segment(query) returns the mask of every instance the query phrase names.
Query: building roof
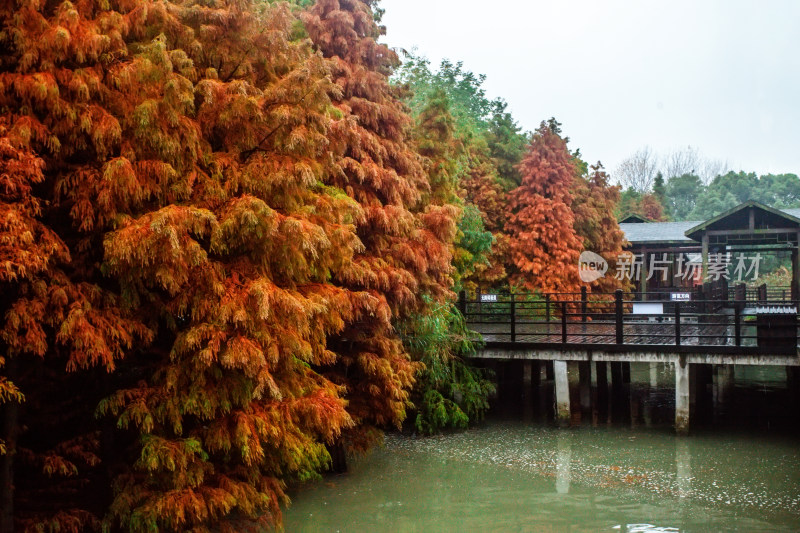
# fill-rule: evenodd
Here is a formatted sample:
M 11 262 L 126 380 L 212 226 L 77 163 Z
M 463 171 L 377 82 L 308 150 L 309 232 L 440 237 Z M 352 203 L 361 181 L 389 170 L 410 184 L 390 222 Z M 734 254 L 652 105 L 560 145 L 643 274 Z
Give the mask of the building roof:
M 754 202 L 747 202 L 737 207 L 707 221 L 650 222 L 644 223 L 620 223 L 620 227 L 624 233 L 627 240 L 632 244 L 697 244 L 697 240 L 690 238 L 687 234 L 697 237 L 701 231 L 712 227 L 724 220 L 733 217 L 748 207 L 754 207 L 762 211 L 766 214 L 780 217 L 784 215 L 787 222 L 800 222 L 800 209 L 776 209 Z
M 640 215 L 636 214 L 629 214 L 622 218 L 619 222 L 620 224 L 625 223 L 649 223 L 653 221 Z
M 694 243 L 696 242 L 686 236 L 685 232 L 703 222 L 701 221 L 680 221 L 678 222 L 661 222 L 639 223 L 621 223 L 620 227 L 624 233 L 627 240 L 633 244 L 656 243 Z
M 700 240 L 705 232 L 716 230 L 727 231 L 737 229 L 747 229 L 749 225 L 754 234 L 757 235 L 758 230 L 770 228 L 800 228 L 800 220 L 785 211 L 770 207 L 755 201 L 747 201 L 698 225 L 686 231 L 686 235 L 694 240 Z

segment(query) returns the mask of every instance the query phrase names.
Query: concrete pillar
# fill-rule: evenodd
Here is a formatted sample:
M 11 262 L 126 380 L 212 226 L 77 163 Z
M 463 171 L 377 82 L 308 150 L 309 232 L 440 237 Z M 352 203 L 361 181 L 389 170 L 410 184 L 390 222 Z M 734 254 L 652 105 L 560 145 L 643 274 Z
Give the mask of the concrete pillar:
M 570 406 L 569 385 L 567 369 L 568 365 L 566 361 L 554 361 L 553 365 L 554 371 L 556 395 L 556 418 L 559 426 L 566 427 L 570 425 L 571 417 Z
M 597 400 L 595 404 L 597 409 L 597 418 L 599 423 L 607 423 L 608 419 L 608 404 L 609 400 L 608 389 L 607 362 L 595 362 L 596 372 L 596 382 Z
M 713 378 L 713 398 L 715 406 L 721 406 L 727 402 L 734 385 L 734 365 L 714 365 Z
M 690 366 L 682 356 L 681 360 L 675 362 L 676 390 L 675 424 L 677 435 L 687 435 L 689 430 L 690 408 L 689 370 Z
M 612 388 L 612 392 L 614 396 L 618 396 L 622 394 L 623 377 L 622 362 L 610 362 L 611 374 Z
M 654 389 L 658 387 L 658 371 L 659 363 L 651 362 L 649 363 L 650 379 L 650 387 Z
M 523 421 L 530 422 L 533 420 L 533 404 L 532 397 L 533 389 L 532 385 L 533 379 L 533 361 L 529 360 L 524 360 L 522 368 L 522 391 L 523 413 Z
M 580 400 L 582 423 L 591 419 L 592 406 L 591 403 L 591 362 L 579 362 L 578 365 L 579 369 L 580 391 Z
M 611 403 L 610 416 L 613 423 L 624 423 L 629 417 L 629 398 L 626 398 L 625 392 L 623 368 L 624 363 L 620 362 L 610 362 L 611 378 Z
M 526 392 L 528 392 L 532 385 L 533 375 L 532 377 L 533 365 L 533 361 L 529 360 L 525 360 L 523 363 L 523 385 L 525 388 Z

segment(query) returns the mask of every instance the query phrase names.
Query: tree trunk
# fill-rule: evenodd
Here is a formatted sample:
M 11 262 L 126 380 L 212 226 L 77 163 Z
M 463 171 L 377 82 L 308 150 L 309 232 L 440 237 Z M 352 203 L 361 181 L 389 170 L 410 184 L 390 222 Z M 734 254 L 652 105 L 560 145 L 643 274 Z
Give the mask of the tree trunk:
M 0 456 L 0 533 L 14 533 L 14 516 L 13 512 L 14 488 L 13 460 L 16 452 L 16 442 L 18 423 L 19 403 L 13 400 L 0 406 L 0 425 L 0 437 L 5 442 L 6 453 Z M 17 364 L 14 357 L 6 360 L 6 375 L 13 382 L 16 378 L 16 370 Z
M 328 445 L 327 447 L 332 460 L 330 471 L 337 474 L 346 473 L 347 471 L 347 462 L 345 449 L 341 440 L 337 440 L 333 445 Z

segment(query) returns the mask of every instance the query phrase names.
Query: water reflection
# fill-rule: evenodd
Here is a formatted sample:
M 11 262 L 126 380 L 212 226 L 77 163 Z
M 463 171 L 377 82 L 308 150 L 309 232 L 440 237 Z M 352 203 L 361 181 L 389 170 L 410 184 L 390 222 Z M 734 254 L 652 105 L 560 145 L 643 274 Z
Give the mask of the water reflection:
M 558 494 L 568 494 L 570 489 L 570 465 L 572 458 L 572 441 L 569 433 L 563 431 L 558 433 L 557 442 L 556 481 L 555 487 Z
M 786 388 L 786 371 L 779 367 L 737 367 L 731 372 L 701 365 L 689 374 L 693 385 L 692 436 L 680 439 L 674 435 L 674 373 L 671 364 L 631 365 L 629 383 L 611 384 L 612 375 L 624 376 L 622 369 L 598 365 L 591 373 L 591 415 L 581 411 L 578 367 L 570 368 L 573 429 L 554 429 L 552 374 L 545 363 L 531 369 L 529 387 L 514 376 L 528 376 L 524 368 L 498 374 L 501 386 L 495 407 L 484 427 L 457 434 L 421 439 L 396 435 L 388 437 L 386 448 L 354 463 L 350 474 L 302 488 L 292 496 L 295 502 L 287 516 L 286 531 L 578 531 L 654 532 L 659 531 L 800 531 L 800 438 L 797 434 L 800 398 Z
M 307 486 L 293 494 L 294 503 L 287 516 L 287 531 L 548 531 L 679 531 L 715 531 L 735 529 L 749 531 L 797 531 L 800 527 L 800 455 L 796 440 L 764 439 L 721 433 L 700 438 L 679 438 L 663 430 L 578 427 L 566 431 L 525 422 L 496 422 L 462 433 L 422 439 L 396 435 L 387 437 L 386 447 L 355 463 L 350 473 Z
M 691 454 L 688 440 L 679 437 L 676 441 L 675 460 L 676 464 L 677 486 L 677 495 L 681 498 L 685 498 L 691 494 L 692 484 L 692 477 Z

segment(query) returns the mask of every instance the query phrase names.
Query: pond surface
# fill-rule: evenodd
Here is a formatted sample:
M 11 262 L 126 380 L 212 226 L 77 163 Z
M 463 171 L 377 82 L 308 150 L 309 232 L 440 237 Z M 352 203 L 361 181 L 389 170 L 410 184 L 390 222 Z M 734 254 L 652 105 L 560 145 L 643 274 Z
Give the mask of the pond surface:
M 618 531 L 628 532 L 683 531 L 800 531 L 800 440 L 794 432 L 770 432 L 761 420 L 739 427 L 697 426 L 690 438 L 675 437 L 669 424 L 653 425 L 585 424 L 560 431 L 545 421 L 527 421 L 495 413 L 487 423 L 466 432 L 427 438 L 388 434 L 385 445 L 364 458 L 353 460 L 349 474 L 329 477 L 294 490 L 292 505 L 285 514 L 286 532 L 323 532 Z M 733 405 L 743 405 L 753 393 L 761 399 L 758 403 L 769 406 L 770 390 L 781 391 L 772 374 L 738 372 Z M 645 401 L 669 404 L 669 396 L 659 387 Z M 634 383 L 632 396 L 642 398 Z

